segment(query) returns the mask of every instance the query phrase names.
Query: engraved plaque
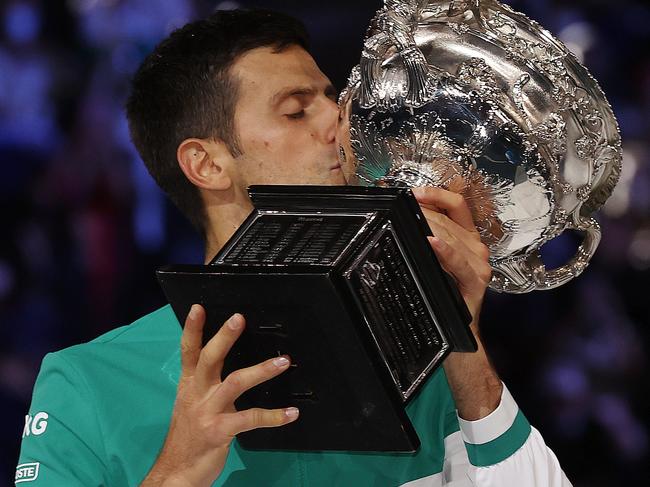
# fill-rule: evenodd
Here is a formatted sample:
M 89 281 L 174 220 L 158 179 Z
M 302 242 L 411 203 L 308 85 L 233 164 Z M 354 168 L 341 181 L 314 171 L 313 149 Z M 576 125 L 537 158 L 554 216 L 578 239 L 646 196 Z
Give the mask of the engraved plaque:
M 399 244 L 390 224 L 386 224 L 350 268 L 344 272 L 353 296 L 363 312 L 364 319 L 377 345 L 380 355 L 386 364 L 397 387 L 406 401 L 431 369 L 438 363 L 450 346 L 437 322 L 435 315 L 425 297 Z
M 344 249 L 368 221 L 372 215 L 305 213 L 259 211 L 248 225 L 247 230 L 241 237 L 226 245 L 225 249 L 214 259 L 213 264 L 254 264 L 281 265 L 302 264 L 332 265 Z

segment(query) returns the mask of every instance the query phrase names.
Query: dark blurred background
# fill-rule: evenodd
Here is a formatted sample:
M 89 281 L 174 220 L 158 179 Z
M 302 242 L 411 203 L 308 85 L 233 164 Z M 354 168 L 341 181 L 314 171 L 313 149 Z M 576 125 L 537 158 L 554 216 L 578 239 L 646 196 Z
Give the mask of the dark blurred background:
M 128 323 L 165 303 L 152 272 L 163 263 L 201 262 L 203 249 L 197 236 L 155 186 L 130 143 L 123 109 L 130 77 L 146 53 L 174 28 L 221 7 L 261 6 L 285 11 L 303 19 L 311 33 L 315 58 L 339 89 L 359 57 L 364 30 L 381 0 L 310 2 L 299 1 L 115 0 L 20 0 L 0 2 L 0 218 L 0 395 L 1 403 L 0 479 L 12 479 L 34 379 L 44 353 L 91 339 L 114 327 Z M 515 0 L 506 2 L 535 19 L 561 38 L 591 70 L 608 96 L 621 125 L 625 155 L 620 183 L 599 217 L 604 237 L 595 258 L 583 276 L 557 290 L 514 296 L 488 293 L 482 324 L 483 335 L 496 366 L 532 424 L 541 430 L 575 486 L 650 485 L 648 365 L 650 306 L 650 6 L 642 0 Z M 559 238 L 546 249 L 550 260 L 565 262 L 576 246 L 572 238 Z

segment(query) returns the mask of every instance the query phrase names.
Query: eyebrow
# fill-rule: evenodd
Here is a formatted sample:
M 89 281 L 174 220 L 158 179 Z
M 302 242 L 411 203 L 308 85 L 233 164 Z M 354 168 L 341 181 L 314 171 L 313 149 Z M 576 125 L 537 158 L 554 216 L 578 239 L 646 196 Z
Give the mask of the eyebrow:
M 273 106 L 277 106 L 285 100 L 293 96 L 315 96 L 319 90 L 308 86 L 304 86 L 302 87 L 292 87 L 284 89 L 274 94 L 271 99 L 271 103 Z M 324 91 L 326 96 L 337 96 L 337 90 L 332 84 L 328 84 Z

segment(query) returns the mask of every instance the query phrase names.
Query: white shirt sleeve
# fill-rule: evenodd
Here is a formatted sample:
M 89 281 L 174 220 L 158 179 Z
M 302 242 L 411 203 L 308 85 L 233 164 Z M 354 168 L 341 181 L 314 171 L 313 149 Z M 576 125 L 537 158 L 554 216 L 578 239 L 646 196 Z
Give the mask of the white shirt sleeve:
M 496 410 L 486 417 L 476 421 L 468 421 L 458 418 L 460 430 L 445 438 L 445 456 L 442 485 L 449 487 L 502 487 L 506 486 L 529 487 L 571 487 L 572 485 L 562 470 L 557 457 L 546 445 L 539 431 L 531 427 L 504 384 L 500 403 Z

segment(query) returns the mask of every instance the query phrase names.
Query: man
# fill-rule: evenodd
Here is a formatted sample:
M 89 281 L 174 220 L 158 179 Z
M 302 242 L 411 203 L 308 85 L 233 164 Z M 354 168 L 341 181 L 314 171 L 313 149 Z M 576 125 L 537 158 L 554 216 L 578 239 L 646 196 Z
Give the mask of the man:
M 245 317 L 234 314 L 205 346 L 200 342 L 206 313 L 197 305 L 193 306 L 182 330 L 168 306 L 84 345 L 48 355 L 42 365 L 26 426 L 16 481 L 31 480 L 42 485 L 245 486 L 271 485 L 348 486 L 442 485 L 517 486 L 570 485 L 539 433 L 531 428 L 491 366 L 481 345 L 476 354 L 452 354 L 407 408 L 423 444 L 416 454 L 260 452 L 243 450 L 234 439 L 236 433 L 260 427 L 280 427 L 299 418 L 299 411 L 288 404 L 286 409 L 236 411 L 233 402 L 242 392 L 287 370 L 291 357 L 276 357 L 258 365 L 221 377 L 223 360 L 245 327 Z M 336 92 L 306 50 L 306 37 L 302 25 L 283 15 L 260 11 L 229 11 L 186 26 L 163 41 L 145 61 L 135 76 L 127 110 L 133 140 L 153 177 L 204 235 L 208 262 L 253 209 L 245 191 L 251 184 L 346 184 L 338 159 Z M 430 242 L 444 267 L 454 276 L 473 317 L 472 329 L 478 338 L 478 316 L 490 273 L 487 248 L 481 243 L 466 205 L 458 195 L 432 187 L 414 190 L 435 235 Z

